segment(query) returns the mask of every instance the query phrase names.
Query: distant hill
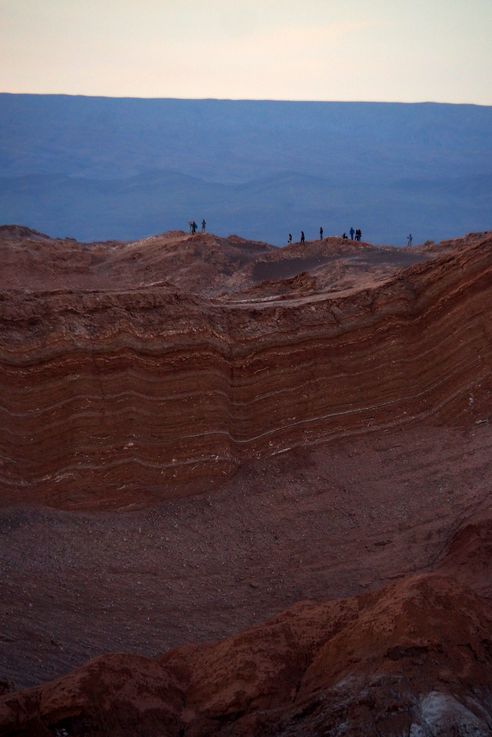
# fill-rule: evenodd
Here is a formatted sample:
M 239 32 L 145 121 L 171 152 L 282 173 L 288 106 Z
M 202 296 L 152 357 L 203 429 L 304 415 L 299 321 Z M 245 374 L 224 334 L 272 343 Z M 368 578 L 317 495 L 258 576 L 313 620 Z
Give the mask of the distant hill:
M 54 235 L 76 237 L 83 240 L 136 239 L 158 231 L 185 228 L 188 220 L 205 218 L 214 232 L 224 235 L 237 231 L 249 238 L 284 244 L 289 231 L 297 238 L 301 228 L 310 239 L 323 224 L 326 236 L 361 226 L 364 237 L 373 242 L 403 244 L 407 233 L 413 231 L 415 241 L 438 240 L 470 231 L 491 229 L 492 221 L 492 108 L 466 105 L 369 103 L 325 103 L 199 100 L 156 100 L 1 94 L 0 99 L 0 223 L 19 222 Z

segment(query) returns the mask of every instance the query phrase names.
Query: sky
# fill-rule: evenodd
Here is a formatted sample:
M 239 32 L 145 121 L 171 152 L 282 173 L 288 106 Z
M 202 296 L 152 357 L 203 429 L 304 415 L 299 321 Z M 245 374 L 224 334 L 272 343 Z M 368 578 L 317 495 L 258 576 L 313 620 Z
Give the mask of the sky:
M 112 96 L 247 99 L 417 101 L 492 104 L 492 0 L 0 0 L 0 92 L 57 93 Z

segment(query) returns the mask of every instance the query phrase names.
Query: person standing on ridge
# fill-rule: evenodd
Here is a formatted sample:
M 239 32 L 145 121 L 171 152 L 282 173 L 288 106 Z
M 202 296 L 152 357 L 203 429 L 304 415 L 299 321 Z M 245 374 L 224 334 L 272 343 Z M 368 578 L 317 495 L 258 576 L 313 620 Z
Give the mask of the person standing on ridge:
M 411 246 L 413 241 L 413 237 L 411 233 L 407 236 L 407 246 Z
M 201 228 L 202 233 L 204 233 L 206 230 L 206 223 L 205 219 L 202 219 Z
M 319 234 L 320 232 L 320 240 L 323 240 L 323 227 L 320 227 Z
M 354 240 L 354 237 L 355 231 L 353 227 L 351 227 L 349 232 L 350 234 L 351 241 L 352 240 Z
M 300 242 L 302 244 L 306 243 L 305 242 L 305 236 L 304 231 L 301 231 Z
M 193 234 L 195 234 L 197 230 L 197 226 L 198 227 L 195 221 L 193 220 L 191 224 L 192 235 Z
M 292 242 L 292 235 L 290 232 L 288 235 L 288 244 L 291 244 Z

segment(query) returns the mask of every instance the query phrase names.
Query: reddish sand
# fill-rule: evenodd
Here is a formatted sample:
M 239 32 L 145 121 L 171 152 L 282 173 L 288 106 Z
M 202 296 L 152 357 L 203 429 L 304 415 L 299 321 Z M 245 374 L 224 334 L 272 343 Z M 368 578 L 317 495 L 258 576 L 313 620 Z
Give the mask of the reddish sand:
M 423 249 L 384 249 L 332 239 L 279 250 L 237 238 L 167 234 L 134 244 L 77 244 L 10 227 L 0 229 L 0 414 L 0 558 L 2 569 L 0 669 L 0 735 L 129 735 L 183 737 L 227 736 L 434 737 L 492 735 L 491 535 L 492 237 L 486 233 Z M 199 644 L 229 637 L 217 645 Z

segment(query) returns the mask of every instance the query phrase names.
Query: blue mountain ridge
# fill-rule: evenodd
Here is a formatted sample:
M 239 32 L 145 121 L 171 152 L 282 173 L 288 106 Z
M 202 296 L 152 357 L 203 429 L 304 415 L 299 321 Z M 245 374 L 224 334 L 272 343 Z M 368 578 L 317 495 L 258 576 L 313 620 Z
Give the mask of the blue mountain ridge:
M 492 227 L 492 106 L 426 104 L 142 99 L 0 94 L 0 223 L 21 223 L 56 236 L 68 235 L 87 241 L 113 238 L 131 240 L 165 230 L 186 228 L 189 219 L 206 219 L 211 230 L 224 236 L 232 232 L 281 246 L 291 231 L 296 239 L 302 228 L 308 238 L 316 238 L 322 224 L 326 235 L 339 234 L 353 226 L 362 228 L 365 240 L 402 245 L 411 230 L 415 241 L 436 240 Z

